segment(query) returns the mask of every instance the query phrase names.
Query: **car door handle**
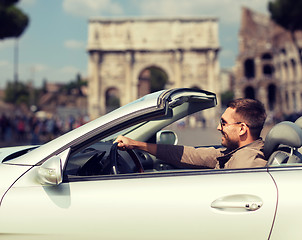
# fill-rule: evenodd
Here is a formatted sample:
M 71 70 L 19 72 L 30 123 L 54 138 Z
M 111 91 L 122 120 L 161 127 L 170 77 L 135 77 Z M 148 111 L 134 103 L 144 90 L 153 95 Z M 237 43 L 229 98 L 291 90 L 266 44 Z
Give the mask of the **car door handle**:
M 240 195 L 232 195 L 223 197 L 216 200 L 211 203 L 211 207 L 216 209 L 228 211 L 236 211 L 240 210 L 249 211 L 253 211 L 257 210 L 262 207 L 263 204 L 261 199 L 258 197 L 254 195 L 238 194 Z

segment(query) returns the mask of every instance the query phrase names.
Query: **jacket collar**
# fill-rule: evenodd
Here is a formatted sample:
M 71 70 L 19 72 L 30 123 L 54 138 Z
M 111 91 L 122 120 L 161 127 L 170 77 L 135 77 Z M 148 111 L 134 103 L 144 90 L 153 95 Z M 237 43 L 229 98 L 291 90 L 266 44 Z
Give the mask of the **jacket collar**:
M 238 148 L 230 151 L 231 150 L 226 149 L 221 151 L 222 154 L 224 154 L 216 159 L 219 161 L 220 168 L 224 168 L 225 163 L 233 156 L 235 152 L 244 148 L 258 148 L 258 150 L 260 145 L 262 150 L 264 144 L 262 138 L 260 138 L 248 144 Z

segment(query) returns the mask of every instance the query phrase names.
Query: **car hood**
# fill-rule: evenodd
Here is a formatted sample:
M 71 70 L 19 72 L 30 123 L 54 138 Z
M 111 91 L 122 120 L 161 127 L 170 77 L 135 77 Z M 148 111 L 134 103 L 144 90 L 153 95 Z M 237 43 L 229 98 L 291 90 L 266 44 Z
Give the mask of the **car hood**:
M 5 162 L 7 161 L 21 156 L 38 147 L 39 146 L 17 146 L 15 147 L 8 147 L 0 148 L 0 163 Z
M 50 157 L 58 154 L 65 150 L 85 141 L 96 137 L 101 138 L 108 136 L 120 129 L 127 127 L 139 122 L 148 120 L 160 116 L 168 116 L 170 110 L 185 103 L 192 102 L 200 105 L 200 110 L 213 107 L 217 104 L 216 95 L 213 93 L 207 91 L 183 88 L 165 90 L 149 94 L 135 101 L 117 109 L 76 129 L 73 130 L 31 151 L 26 154 L 6 162 L 8 164 L 39 165 Z M 188 114 L 194 113 L 189 109 L 187 109 Z

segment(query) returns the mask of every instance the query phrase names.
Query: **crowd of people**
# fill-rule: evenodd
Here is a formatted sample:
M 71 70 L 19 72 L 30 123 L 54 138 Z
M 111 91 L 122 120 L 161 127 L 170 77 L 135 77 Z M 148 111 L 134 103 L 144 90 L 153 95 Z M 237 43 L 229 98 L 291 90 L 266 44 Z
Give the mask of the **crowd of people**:
M 34 115 L 29 117 L 25 116 L 16 116 L 12 117 L 2 114 L 0 117 L 0 146 L 14 146 L 28 144 L 41 144 L 49 141 L 71 130 L 80 126 L 88 121 L 86 116 L 75 117 L 70 115 L 66 118 L 60 118 L 59 116 L 55 116 L 46 118 L 39 118 Z

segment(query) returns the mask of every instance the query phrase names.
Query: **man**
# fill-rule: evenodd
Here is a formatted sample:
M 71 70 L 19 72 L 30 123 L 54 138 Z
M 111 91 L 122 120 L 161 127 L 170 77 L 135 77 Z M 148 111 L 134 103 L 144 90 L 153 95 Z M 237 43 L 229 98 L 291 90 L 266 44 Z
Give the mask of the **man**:
M 118 147 L 123 150 L 128 149 L 140 149 L 148 152 L 160 159 L 165 161 L 177 167 L 184 168 L 210 168 L 214 169 L 231 168 L 247 168 L 264 167 L 266 163 L 263 152 L 264 143 L 260 137 L 260 134 L 266 119 L 266 115 L 264 107 L 262 103 L 256 100 L 241 98 L 230 102 L 227 108 L 221 117 L 217 130 L 221 132 L 222 136 L 222 145 L 226 148 L 220 148 L 216 149 L 212 147 L 206 148 L 197 148 L 186 146 L 154 144 L 136 141 L 120 135 L 115 142 L 118 142 Z

